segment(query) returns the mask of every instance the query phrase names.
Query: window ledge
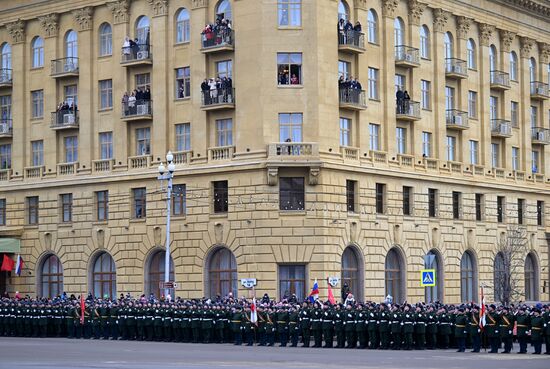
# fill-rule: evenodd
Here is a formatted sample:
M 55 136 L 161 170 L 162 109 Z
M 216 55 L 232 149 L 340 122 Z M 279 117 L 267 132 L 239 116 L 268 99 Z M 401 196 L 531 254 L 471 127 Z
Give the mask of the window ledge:
M 287 89 L 301 89 L 303 88 L 303 84 L 295 85 L 286 85 L 278 84 L 277 86 L 278 88 Z
M 36 67 L 32 67 L 30 68 L 31 72 L 34 71 L 39 71 L 44 69 L 44 66 L 40 66 Z
M 358 218 L 360 215 L 360 213 L 356 211 L 348 211 L 347 213 L 348 217 Z
M 114 55 L 112 54 L 105 54 L 107 55 L 102 55 L 98 56 L 98 60 L 104 60 L 112 57 Z
M 146 217 L 141 217 L 143 218 L 133 218 L 129 219 L 129 222 L 132 223 L 144 223 L 146 221 Z
M 228 217 L 228 212 L 224 213 L 214 213 L 210 214 L 210 218 L 224 218 Z
M 189 101 L 191 100 L 191 96 L 186 96 L 188 97 L 178 98 L 174 98 L 174 102 L 182 102 Z
M 104 221 L 98 221 L 92 222 L 92 225 L 96 226 L 99 225 L 107 225 L 108 223 L 108 221 L 106 220 Z
M 369 101 L 380 102 L 381 102 L 381 100 L 377 98 L 369 98 Z
M 294 216 L 302 216 L 307 214 L 308 213 L 304 210 L 279 210 L 279 215 Z
M 113 111 L 113 107 L 109 107 L 107 108 L 103 108 L 98 110 L 99 113 L 110 112 L 108 111 Z
M 38 123 L 44 120 L 44 117 L 34 117 L 36 118 L 31 118 L 30 121 L 34 123 Z
M 176 42 L 172 45 L 175 47 L 184 47 L 184 46 L 186 47 L 190 45 L 190 41 L 183 41 L 181 42 Z
M 477 72 L 478 71 L 477 68 L 468 68 L 469 71 Z
M 423 111 L 427 111 L 432 112 L 432 109 L 430 108 L 422 108 Z
M 279 30 L 303 30 L 303 27 L 301 26 L 280 26 L 280 25 L 276 28 Z
M 176 215 L 172 213 L 171 215 L 171 219 L 174 220 L 185 220 L 186 218 L 186 214 L 180 214 Z
M 432 61 L 431 58 L 421 57 L 419 58 L 424 61 L 431 62 Z
M 368 42 L 369 45 L 375 46 L 379 47 L 381 45 L 379 43 L 373 42 Z

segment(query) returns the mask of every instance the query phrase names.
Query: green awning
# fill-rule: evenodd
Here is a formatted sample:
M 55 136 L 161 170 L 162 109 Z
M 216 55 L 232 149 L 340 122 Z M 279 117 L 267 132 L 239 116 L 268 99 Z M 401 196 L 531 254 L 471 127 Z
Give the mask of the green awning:
M 0 238 L 0 252 L 5 253 L 20 253 L 20 239 L 10 238 Z

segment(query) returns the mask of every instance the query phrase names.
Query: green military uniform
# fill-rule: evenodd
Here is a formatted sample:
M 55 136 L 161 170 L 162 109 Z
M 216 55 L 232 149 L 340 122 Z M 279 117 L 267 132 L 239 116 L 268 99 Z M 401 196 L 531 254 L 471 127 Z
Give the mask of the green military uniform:
M 486 319 L 487 325 L 486 329 L 490 344 L 491 348 L 490 353 L 497 353 L 500 342 L 500 332 L 499 328 L 500 324 L 500 318 L 496 311 L 492 310 L 486 314 Z
M 384 308 L 378 315 L 379 321 L 378 319 L 379 324 L 378 329 L 380 340 L 380 348 L 384 350 L 388 349 L 390 344 L 390 318 L 391 320 L 390 313 Z
M 413 313 L 406 309 L 402 316 L 403 329 L 404 341 L 404 350 L 411 350 L 413 347 L 413 338 L 415 318 Z
M 392 349 L 397 350 L 401 348 L 402 337 L 401 333 L 403 324 L 401 320 L 401 313 L 397 309 L 393 309 L 395 310 L 389 315 L 391 320 L 390 327 L 392 343 Z
M 423 311 L 419 311 L 415 313 L 414 337 L 415 342 L 416 346 L 416 349 L 421 350 L 425 349 L 426 337 L 426 330 L 427 316 Z
M 438 332 L 440 344 L 440 348 L 445 349 L 449 349 L 449 337 L 451 333 L 451 320 L 449 315 L 444 311 L 440 311 L 437 316 L 438 326 Z
M 300 309 L 299 315 L 300 327 L 301 327 L 303 342 L 303 347 L 309 347 L 310 343 L 310 333 L 311 317 L 310 319 L 311 310 L 307 307 Z
M 517 336 L 520 348 L 519 353 L 523 354 L 527 353 L 527 343 L 528 333 L 530 329 L 530 317 L 525 314 L 525 309 L 520 309 L 520 313 L 516 316 L 517 332 Z
M 291 347 L 297 347 L 299 336 L 300 329 L 299 320 L 299 315 L 297 310 L 293 308 L 290 310 L 289 317 L 289 335 L 290 337 Z
M 479 311 L 475 310 L 470 313 L 468 328 L 468 334 L 471 340 L 472 344 L 472 352 L 480 352 L 480 348 L 481 344 L 480 339 L 479 313 Z
M 313 333 L 314 341 L 314 346 L 312 347 L 321 347 L 322 345 L 322 312 L 320 308 L 316 305 L 313 309 L 312 312 L 311 325 L 311 329 Z
M 370 306 L 366 317 L 367 321 L 367 326 L 369 345 L 369 349 L 374 349 L 378 348 L 379 339 L 378 335 L 379 315 L 375 310 L 374 312 L 374 307 Z
M 243 315 L 240 309 L 240 308 L 234 311 L 231 318 L 231 323 L 232 329 L 234 336 L 235 341 L 235 345 L 242 345 L 242 337 L 243 319 Z
M 503 353 L 510 353 L 512 348 L 512 344 L 514 324 L 515 320 L 514 315 L 509 313 L 505 311 L 501 316 L 500 325 L 500 337 L 504 345 L 504 349 Z
M 356 348 L 356 344 L 355 329 L 356 331 L 355 322 L 356 318 L 355 313 L 352 309 L 346 309 L 344 316 L 344 323 L 345 327 L 344 328 L 346 336 L 347 348 Z
M 277 332 L 279 336 L 280 346 L 281 347 L 286 347 L 286 346 L 288 342 L 288 333 L 289 317 L 288 313 L 284 307 L 283 308 L 278 310 L 277 315 Z
M 468 319 L 464 312 L 465 311 L 460 311 L 460 313 L 456 316 L 455 321 L 454 332 L 454 336 L 457 342 L 458 348 L 458 352 L 465 352 L 465 341 L 467 333 L 468 325 Z
M 323 336 L 325 344 L 324 347 L 327 348 L 333 348 L 334 327 L 333 314 L 332 310 L 325 305 L 323 312 L 322 319 L 322 326 Z
M 359 304 L 355 312 L 355 331 L 357 339 L 359 343 L 359 348 L 362 349 L 366 347 L 368 343 L 367 328 L 368 315 L 366 310 L 363 310 Z
M 340 310 L 338 306 L 334 314 L 334 328 L 336 337 L 337 345 L 338 348 L 344 348 L 345 346 L 345 342 L 344 319 L 344 311 Z
M 538 309 L 536 309 L 534 315 L 531 319 L 530 323 L 531 327 L 531 341 L 534 348 L 534 354 L 541 354 L 544 324 L 544 318 L 539 315 Z

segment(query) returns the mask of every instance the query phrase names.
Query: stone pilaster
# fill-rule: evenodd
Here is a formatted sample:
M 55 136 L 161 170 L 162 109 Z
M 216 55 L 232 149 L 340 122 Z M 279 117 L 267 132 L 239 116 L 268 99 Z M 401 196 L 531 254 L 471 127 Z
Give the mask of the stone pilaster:
M 83 8 L 77 9 L 72 12 L 76 23 L 78 27 L 76 28 L 80 31 L 87 31 L 92 29 L 93 23 L 93 7 L 85 7 Z
M 484 23 L 479 23 L 479 33 L 480 45 L 483 46 L 489 46 L 490 44 L 491 39 L 495 31 L 495 26 Z
M 13 44 L 23 43 L 25 40 L 25 21 L 18 19 L 18 20 L 6 24 L 6 28 L 8 32 L 11 37 L 12 43 Z
M 444 32 L 444 29 L 448 21 L 451 16 L 451 13 L 442 9 L 438 8 L 433 10 L 433 27 L 435 32 Z
M 127 23 L 129 22 L 130 10 L 130 0 L 120 0 L 107 3 L 108 8 L 110 9 L 113 15 L 113 24 Z
M 391 18 L 395 18 L 395 12 L 399 3 L 399 0 L 383 0 L 382 3 L 382 13 L 383 17 Z
M 55 37 L 58 35 L 59 27 L 58 21 L 59 17 L 60 16 L 56 13 L 52 13 L 38 18 L 40 22 L 40 24 L 44 31 L 44 34 L 45 38 Z
M 473 19 L 462 16 L 459 16 L 456 18 L 457 22 L 457 38 L 466 40 L 467 38 L 468 40 L 468 34 L 470 30 L 471 26 L 473 22 Z
M 510 48 L 513 41 L 516 35 L 516 33 L 510 31 L 504 30 L 499 30 L 500 37 L 501 43 L 501 51 L 504 52 L 510 52 Z
M 531 52 L 533 49 L 535 45 L 535 40 L 527 37 L 520 37 L 520 46 L 521 44 L 520 51 L 520 56 L 523 58 L 528 58 L 531 56 Z
M 419 26 L 420 24 L 420 19 L 423 13 L 426 8 L 426 4 L 422 3 L 417 0 L 409 0 L 408 4 L 409 8 L 409 23 L 412 25 Z

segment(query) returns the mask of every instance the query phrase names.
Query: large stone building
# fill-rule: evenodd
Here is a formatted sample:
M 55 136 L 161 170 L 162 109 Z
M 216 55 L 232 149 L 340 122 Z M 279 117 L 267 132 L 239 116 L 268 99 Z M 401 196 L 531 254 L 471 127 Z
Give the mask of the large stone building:
M 325 297 L 327 277 L 339 277 L 359 299 L 381 300 L 388 294 L 398 301 L 439 300 L 450 302 L 477 300 L 478 286 L 485 286 L 489 301 L 502 293 L 494 281 L 501 277 L 503 260 L 497 245 L 507 239 L 508 229 L 524 232 L 526 245 L 514 270 L 523 300 L 549 300 L 548 209 L 550 205 L 550 108 L 548 87 L 550 62 L 550 3 L 542 0 L 178 0 L 14 0 L 0 2 L 0 164 L 0 251 L 13 258 L 20 253 L 26 265 L 21 276 L 2 271 L 1 288 L 41 296 L 90 291 L 96 295 L 159 293 L 158 282 L 163 279 L 166 214 L 166 184 L 157 180 L 157 168 L 171 150 L 176 165 L 171 227 L 171 262 L 178 295 L 187 298 L 246 292 L 238 280 L 256 277 L 258 293 L 306 295 L 316 278 Z M 420 271 L 427 267 L 437 269 L 437 287 L 420 287 Z M 362 32 L 338 29 L 339 18 L 362 24 Z M 362 85 L 339 89 L 339 76 L 357 78 Z M 203 35 L 205 24 L 230 19 L 231 29 L 224 23 Z M 219 78 L 223 84 L 202 85 L 205 78 Z M 137 97 L 122 97 L 137 88 Z

